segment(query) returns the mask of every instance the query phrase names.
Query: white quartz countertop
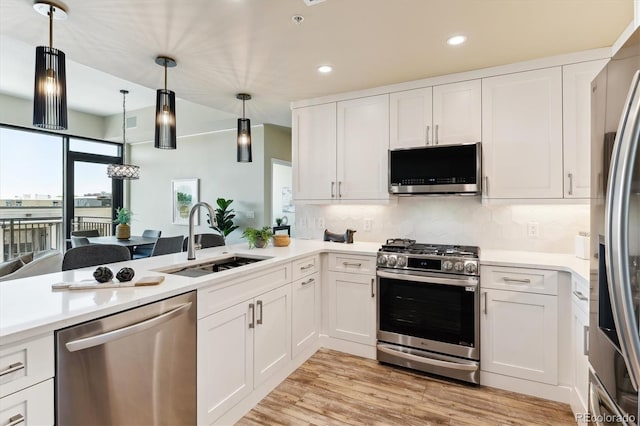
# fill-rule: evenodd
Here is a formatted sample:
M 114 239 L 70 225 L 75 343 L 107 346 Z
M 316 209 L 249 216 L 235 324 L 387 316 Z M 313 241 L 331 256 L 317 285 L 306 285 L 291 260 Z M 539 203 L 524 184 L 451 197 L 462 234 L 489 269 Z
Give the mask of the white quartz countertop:
M 196 260 L 187 261 L 186 252 L 117 263 L 109 266 L 115 274 L 121 267 L 128 266 L 135 270 L 136 277 L 164 275 L 165 279 L 163 283 L 153 286 L 87 290 L 52 290 L 51 285 L 60 282 L 73 282 L 92 278 L 94 267 L 56 273 L 9 281 L 0 283 L 0 346 L 12 343 L 86 321 L 115 313 L 200 288 L 223 283 L 294 259 L 326 252 L 374 255 L 383 242 L 359 242 L 347 244 L 308 240 L 293 239 L 288 247 L 272 247 L 249 250 L 246 243 L 200 250 L 196 252 Z M 489 264 L 561 270 L 576 273 L 588 279 L 589 262 L 567 254 L 540 253 L 494 250 L 481 250 L 481 264 Z M 270 258 L 249 265 L 196 278 L 161 273 L 160 270 L 201 263 L 229 254 L 235 254 Z

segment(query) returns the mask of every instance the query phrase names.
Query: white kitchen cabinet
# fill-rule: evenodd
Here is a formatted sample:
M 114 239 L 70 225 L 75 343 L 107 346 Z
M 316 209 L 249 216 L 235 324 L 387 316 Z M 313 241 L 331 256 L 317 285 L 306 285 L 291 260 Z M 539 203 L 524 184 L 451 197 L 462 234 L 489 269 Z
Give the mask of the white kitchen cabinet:
M 376 341 L 376 285 L 375 272 L 358 273 L 357 268 L 351 272 L 343 272 L 330 266 L 327 279 L 328 293 L 329 336 L 357 343 L 368 345 L 375 345 Z M 375 257 L 371 256 L 349 255 L 349 261 L 363 265 L 369 264 Z M 340 265 L 341 263 L 330 258 L 341 256 L 334 253 L 330 253 L 329 265 Z
M 432 97 L 433 89 L 429 87 L 393 93 L 390 94 L 390 149 L 403 148 L 430 145 L 433 141 L 432 131 L 433 127 L 432 112 Z
M 429 145 L 480 142 L 482 137 L 481 128 L 481 80 L 472 80 L 393 93 L 390 94 L 390 148 L 403 148 Z
M 292 117 L 292 155 L 294 196 L 295 200 L 330 200 L 335 198 L 336 190 L 336 128 L 336 102 L 294 109 Z
M 52 378 L 45 381 L 0 398 L 0 425 L 7 426 L 19 425 L 22 426 L 42 426 L 54 424 L 54 380 Z
M 553 271 L 483 265 L 481 271 L 482 280 L 481 333 L 481 370 L 487 372 L 554 385 L 558 385 L 558 331 L 557 272 Z
M 222 415 L 248 395 L 291 359 L 291 287 L 287 284 L 251 299 L 210 315 L 198 321 L 198 424 L 211 424 Z
M 486 78 L 482 79 L 482 119 L 483 167 L 485 179 L 484 194 L 485 198 L 563 198 L 562 161 L 563 152 L 562 141 L 562 75 L 561 66 Z
M 321 105 L 299 108 L 293 111 L 292 136 L 293 140 L 292 153 L 294 172 L 294 199 L 301 202 L 308 201 L 312 202 L 325 201 L 331 202 L 368 201 L 388 201 L 389 197 L 387 186 L 387 151 L 389 147 L 389 95 L 381 95 Z
M 436 86 L 433 87 L 433 141 L 437 145 L 480 142 L 482 137 L 481 124 L 481 81 L 477 79 L 455 83 Z
M 580 277 L 574 274 L 572 281 L 572 301 L 571 305 L 572 321 L 572 354 L 573 384 L 571 398 L 571 405 L 574 413 L 583 413 L 587 412 L 588 403 L 589 375 L 588 346 L 589 314 L 588 297 L 588 283 Z
M 321 289 L 320 274 L 316 272 L 292 282 L 292 357 L 295 358 L 316 342 L 319 336 L 320 328 Z
M 337 103 L 337 173 L 335 193 L 337 199 L 342 201 L 365 200 L 389 200 L 387 176 L 389 140 L 389 98 L 387 94 L 350 100 Z
M 591 82 L 605 65 L 607 60 L 600 60 L 584 62 L 567 65 L 562 67 L 563 88 L 563 108 L 564 194 L 564 198 L 590 198 L 590 192 L 591 108 Z

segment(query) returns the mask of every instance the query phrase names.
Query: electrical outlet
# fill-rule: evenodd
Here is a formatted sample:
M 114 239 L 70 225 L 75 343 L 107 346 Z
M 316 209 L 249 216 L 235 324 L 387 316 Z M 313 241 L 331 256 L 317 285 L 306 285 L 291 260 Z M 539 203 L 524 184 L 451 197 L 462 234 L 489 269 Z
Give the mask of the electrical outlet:
M 539 237 L 539 223 L 537 222 L 528 222 L 527 225 L 527 236 L 530 238 L 535 238 Z
M 324 217 L 319 217 L 317 218 L 316 219 L 316 228 L 323 229 L 325 228 L 325 222 Z
M 254 219 L 255 217 L 255 212 L 253 211 L 246 211 L 246 217 L 249 219 Z
M 369 232 L 372 230 L 373 224 L 373 220 L 369 218 L 365 218 L 363 223 L 363 227 L 364 231 Z
M 298 226 L 301 228 L 306 228 L 307 226 L 307 217 L 305 216 L 300 216 L 297 218 L 298 222 Z

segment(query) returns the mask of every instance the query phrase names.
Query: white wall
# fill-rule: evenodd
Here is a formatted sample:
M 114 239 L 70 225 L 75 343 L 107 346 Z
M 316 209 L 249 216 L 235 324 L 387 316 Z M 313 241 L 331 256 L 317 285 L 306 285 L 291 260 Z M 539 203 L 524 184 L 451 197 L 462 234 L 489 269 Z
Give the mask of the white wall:
M 580 231 L 589 231 L 589 205 L 482 205 L 479 198 L 453 197 L 400 197 L 397 204 L 385 206 L 334 205 L 330 206 L 308 205 L 296 205 L 297 228 L 296 237 L 320 239 L 324 229 L 317 227 L 317 218 L 324 218 L 326 228 L 333 232 L 342 233 L 346 228 L 356 229 L 355 241 L 383 242 L 388 238 L 411 238 L 424 243 L 461 244 L 476 245 L 481 248 L 566 253 L 574 253 L 574 237 Z M 527 222 L 537 222 L 539 226 L 539 238 L 527 238 Z M 371 232 L 364 231 L 364 219 L 372 219 L 373 225 Z
M 4 94 L 0 94 L 0 123 L 8 124 L 30 128 L 36 128 L 32 125 L 33 113 L 33 101 L 29 99 L 23 99 L 10 96 Z M 68 130 L 56 132 L 58 133 L 100 139 L 104 138 L 105 121 L 103 117 L 76 111 L 68 109 Z

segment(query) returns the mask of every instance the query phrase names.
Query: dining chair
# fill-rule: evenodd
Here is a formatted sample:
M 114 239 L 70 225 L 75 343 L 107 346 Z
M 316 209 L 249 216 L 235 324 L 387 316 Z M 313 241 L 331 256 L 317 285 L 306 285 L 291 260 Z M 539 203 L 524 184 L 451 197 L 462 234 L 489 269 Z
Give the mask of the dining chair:
M 87 230 L 83 230 L 71 231 L 71 236 L 86 237 L 99 237 L 100 235 L 98 230 L 96 229 L 89 229 Z
M 131 255 L 129 249 L 123 246 L 115 245 L 91 244 L 72 248 L 65 253 L 62 262 L 62 271 L 87 267 L 92 266 L 97 266 L 117 262 L 131 260 Z
M 78 247 L 87 245 L 91 244 L 87 237 L 81 236 L 71 236 L 71 244 L 72 248 L 74 247 Z
M 151 256 L 154 247 L 153 243 L 140 246 L 134 246 L 132 254 L 133 259 L 137 259 Z M 162 231 L 160 230 L 147 229 L 142 232 L 142 237 L 149 238 L 160 238 Z
M 151 254 L 151 256 L 156 256 L 168 254 L 181 252 L 183 237 L 182 235 L 172 237 L 162 237 L 157 240 L 153 247 Z
M 201 249 L 212 247 L 222 246 L 226 245 L 224 237 L 218 234 L 212 234 L 207 233 L 203 234 L 195 234 L 194 237 L 197 246 L 199 244 Z M 182 251 L 187 251 L 189 242 L 188 236 L 183 241 Z

